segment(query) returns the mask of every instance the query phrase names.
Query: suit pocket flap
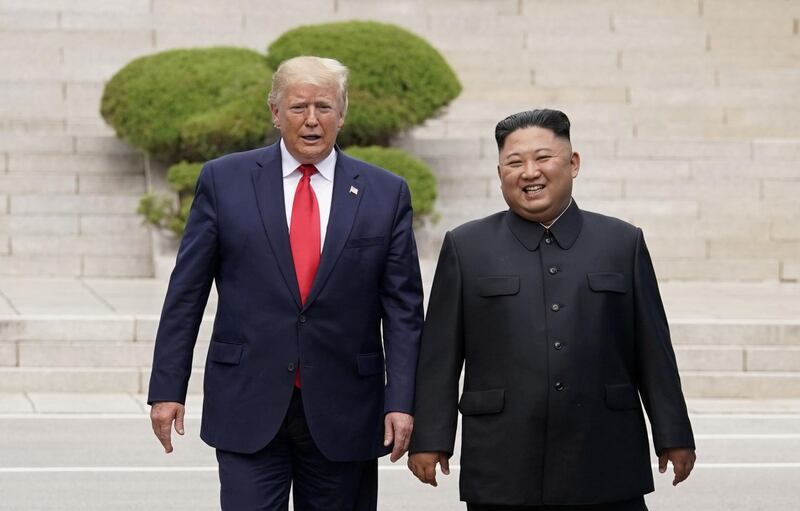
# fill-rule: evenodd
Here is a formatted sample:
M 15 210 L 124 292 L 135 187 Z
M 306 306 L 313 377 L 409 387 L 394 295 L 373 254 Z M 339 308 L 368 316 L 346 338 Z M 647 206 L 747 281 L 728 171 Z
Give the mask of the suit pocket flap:
M 378 236 L 374 237 L 366 237 L 349 239 L 346 243 L 346 248 L 354 248 L 378 245 L 382 244 L 384 240 L 384 236 Z
M 479 296 L 489 297 L 493 296 L 514 295 L 518 293 L 520 285 L 518 276 L 492 276 L 478 278 L 477 288 Z
M 383 359 L 380 353 L 370 353 L 366 354 L 357 354 L 357 366 L 359 375 L 366 376 L 374 375 L 384 371 Z
M 209 360 L 219 363 L 236 365 L 240 363 L 243 351 L 243 346 L 244 345 L 218 341 L 211 341 L 209 348 Z
M 497 413 L 503 410 L 504 406 L 504 389 L 492 389 L 480 391 L 464 391 L 459 402 L 459 409 L 463 415 L 476 415 Z
M 609 409 L 614 410 L 627 410 L 639 408 L 639 399 L 638 394 L 634 386 L 630 384 L 610 384 L 606 386 L 606 404 Z
M 593 291 L 608 291 L 622 293 L 626 293 L 627 287 L 625 280 L 625 276 L 621 273 L 611 272 L 598 272 L 596 273 L 588 273 L 587 275 L 589 286 Z

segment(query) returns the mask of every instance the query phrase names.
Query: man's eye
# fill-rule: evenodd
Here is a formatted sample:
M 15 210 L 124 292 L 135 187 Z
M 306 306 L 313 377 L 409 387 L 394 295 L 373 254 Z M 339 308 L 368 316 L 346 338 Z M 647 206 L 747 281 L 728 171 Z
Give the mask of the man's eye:
M 507 162 L 507 164 L 505 165 L 512 167 L 518 167 L 523 163 L 520 161 L 510 161 L 512 162 Z
M 297 113 L 302 112 L 305 110 L 305 107 L 301 105 L 290 106 L 290 111 L 295 112 Z
M 327 112 L 331 111 L 332 107 L 327 105 L 322 105 L 317 108 L 322 112 Z

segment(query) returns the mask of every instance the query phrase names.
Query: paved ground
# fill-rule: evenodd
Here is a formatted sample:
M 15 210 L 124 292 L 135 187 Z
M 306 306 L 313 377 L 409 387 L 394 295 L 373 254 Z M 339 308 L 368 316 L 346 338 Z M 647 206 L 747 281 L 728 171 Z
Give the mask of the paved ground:
M 218 489 L 213 452 L 198 439 L 200 402 L 196 395 L 188 404 L 187 436 L 177 439 L 175 453 L 164 456 L 150 430 L 143 396 L 119 395 L 10 394 L 0 396 L 0 511 L 47 510 L 136 510 L 158 508 L 174 511 L 217 509 Z M 683 509 L 696 511 L 797 510 L 800 493 L 800 400 L 749 401 L 745 400 L 692 400 L 689 404 L 697 436 L 699 463 L 691 479 L 677 488 L 670 487 L 670 476 L 656 475 L 657 492 L 647 498 L 651 510 Z M 380 466 L 380 510 L 446 511 L 464 509 L 457 496 L 457 470 L 449 477 L 440 477 L 441 485 L 435 489 L 421 485 L 405 470 L 404 461 L 394 465 L 383 459 Z M 597 470 L 602 470 L 602 460 L 597 460 Z

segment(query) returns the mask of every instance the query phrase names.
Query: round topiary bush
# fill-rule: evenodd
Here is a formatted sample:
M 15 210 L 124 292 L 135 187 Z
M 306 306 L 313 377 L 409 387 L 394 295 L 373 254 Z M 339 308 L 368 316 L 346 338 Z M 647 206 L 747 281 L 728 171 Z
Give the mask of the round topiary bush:
M 410 189 L 413 209 L 416 217 L 431 213 L 433 209 L 433 204 L 437 194 L 435 177 L 431 169 L 423 162 L 399 149 L 375 146 L 368 147 L 349 147 L 344 152 L 353 157 L 386 169 L 404 178 L 408 183 Z
M 286 32 L 268 47 L 267 63 L 274 69 L 284 60 L 301 55 L 314 55 L 337 59 L 350 69 L 349 88 L 349 109 L 345 124 L 337 139 L 341 145 L 388 145 L 392 136 L 426 120 L 460 93 L 461 86 L 455 74 L 439 52 L 421 38 L 394 25 L 361 21 L 350 21 L 300 27 Z
M 224 153 L 248 149 L 261 145 L 271 129 L 271 120 L 266 98 L 270 86 L 272 72 L 263 55 L 247 49 L 217 47 L 200 49 L 173 50 L 138 58 L 116 73 L 104 89 L 100 114 L 116 131 L 118 136 L 157 158 L 170 163 L 182 160 L 200 161 L 217 157 Z

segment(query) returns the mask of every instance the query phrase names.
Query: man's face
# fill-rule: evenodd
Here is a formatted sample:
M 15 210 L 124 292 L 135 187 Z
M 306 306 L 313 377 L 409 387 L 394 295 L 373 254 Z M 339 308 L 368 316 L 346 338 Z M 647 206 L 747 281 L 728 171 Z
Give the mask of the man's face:
M 344 123 L 344 118 L 336 87 L 323 87 L 307 84 L 296 84 L 288 87 L 277 104 L 270 105 L 275 126 L 281 131 L 281 135 L 289 152 L 302 164 L 317 164 L 329 155 L 335 144 L 338 131 Z
M 538 127 L 529 127 L 516 130 L 508 135 L 499 154 L 498 174 L 501 181 L 501 188 L 504 198 L 510 209 L 520 216 L 530 221 L 540 222 L 547 225 L 559 215 L 568 205 L 572 192 L 572 182 L 579 172 L 580 160 L 578 153 L 572 151 L 571 143 L 566 138 L 558 138 L 551 130 Z

